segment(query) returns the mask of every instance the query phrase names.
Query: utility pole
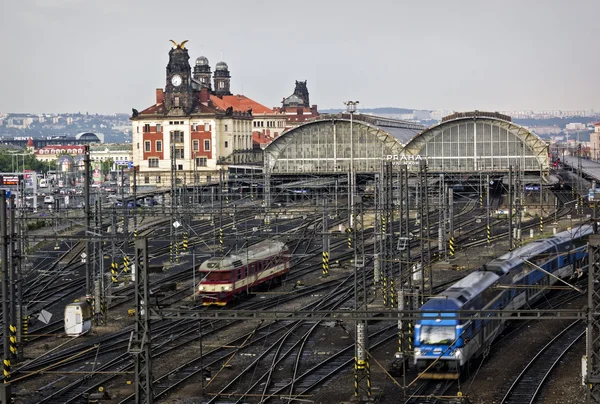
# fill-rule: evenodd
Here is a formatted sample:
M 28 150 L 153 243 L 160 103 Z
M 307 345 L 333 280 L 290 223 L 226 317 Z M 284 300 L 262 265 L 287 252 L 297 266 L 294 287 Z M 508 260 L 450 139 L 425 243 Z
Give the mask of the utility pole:
M 508 245 L 509 251 L 512 251 L 514 247 L 513 242 L 513 168 L 512 164 L 509 168 L 509 175 L 508 194 L 509 198 L 508 215 Z
M 432 281 L 432 275 L 430 270 L 431 264 L 431 252 L 432 248 L 431 239 L 431 228 L 429 220 L 429 205 L 428 182 L 428 169 L 426 161 L 421 160 L 421 163 L 423 167 L 424 176 L 424 180 L 425 212 L 425 225 L 427 229 L 427 266 L 423 265 L 422 267 L 421 284 L 421 291 L 423 298 L 422 302 L 424 303 L 425 283 L 425 276 L 428 269 L 430 273 L 430 284 Z M 430 288 L 431 293 L 432 288 Z
M 84 195 L 85 203 L 84 201 L 85 224 L 86 233 L 85 262 L 86 286 L 86 297 L 91 299 L 92 293 L 92 279 L 91 256 L 92 245 L 91 236 L 91 220 L 90 197 L 90 156 L 89 145 L 84 145 L 84 171 L 85 175 L 84 182 Z
M 394 221 L 393 212 L 393 179 L 392 162 L 386 162 L 383 167 L 382 180 L 382 188 L 380 206 L 382 214 L 381 230 L 382 242 L 382 251 L 384 259 L 384 265 L 386 276 L 389 280 L 388 294 L 391 307 L 395 307 L 397 303 L 397 295 L 396 278 L 394 272 L 393 260 L 395 255 L 393 252 L 393 231 L 392 226 Z
M 453 188 L 448 186 L 448 208 L 449 214 L 448 212 L 449 222 L 449 258 L 455 258 L 454 229 L 454 210 L 453 203 L 454 199 L 453 192 Z M 430 290 L 433 290 L 433 285 L 430 281 Z
M 425 235 L 426 217 L 428 213 L 426 209 L 428 209 L 428 203 L 425 201 L 428 199 L 426 187 L 426 175 L 425 166 L 422 162 L 419 166 L 419 178 L 418 185 L 419 189 L 418 193 L 419 197 L 419 234 L 420 256 L 420 265 L 419 286 L 413 285 L 415 290 L 420 289 L 418 293 L 422 295 L 424 292 L 424 270 L 426 266 L 426 260 L 424 252 L 425 250 L 425 238 L 427 237 L 429 244 L 429 228 L 428 230 L 427 236 Z
M 9 257 L 10 269 L 9 278 L 10 300 L 10 318 L 11 320 L 9 328 L 10 334 L 9 338 L 10 342 L 10 349 L 12 358 L 16 363 L 17 357 L 17 307 L 16 284 L 17 280 L 16 273 L 16 269 L 19 264 L 20 259 L 18 255 L 15 226 L 16 225 L 15 210 L 16 212 L 15 195 L 11 195 L 9 199 L 10 215 L 10 228 Z
M 175 139 L 174 134 L 175 133 L 171 132 L 170 140 L 170 144 L 171 176 L 170 205 L 170 224 L 169 228 L 170 244 L 170 261 L 172 264 L 175 260 L 175 248 L 174 227 L 175 219 L 176 191 L 176 169 L 175 146 Z
M 223 170 L 219 170 L 219 187 L 218 191 L 219 205 L 219 226 L 218 230 L 219 236 L 219 250 L 221 254 L 224 254 L 225 248 L 224 249 L 223 226 L 223 201 L 224 185 Z M 265 231 L 269 226 L 269 217 L 266 209 L 265 212 L 264 222 L 265 226 Z
M 2 280 L 2 310 L 4 314 L 3 331 L 3 374 L 4 378 L 0 395 L 3 404 L 8 404 L 11 400 L 11 359 L 9 333 L 11 332 L 9 327 L 11 323 L 9 308 L 9 284 L 8 245 L 9 241 L 7 231 L 6 190 L 2 189 L 0 192 L 0 202 L 2 205 L 0 208 L 0 252 Z
M 101 239 L 102 231 L 101 194 L 95 201 L 95 223 L 94 232 L 99 238 L 95 243 L 93 256 L 95 269 L 95 306 L 99 309 L 96 313 L 95 319 L 97 325 L 106 323 L 106 316 L 107 312 L 106 299 L 104 284 L 104 263 L 103 242 Z
M 133 186 L 132 186 L 134 206 L 133 209 L 133 230 L 134 238 L 137 237 L 138 224 L 137 209 L 137 174 L 138 166 L 133 166 L 130 170 L 130 174 L 132 170 L 133 172 L 133 176 L 130 175 L 129 178 L 133 177 Z
M 587 324 L 586 352 L 587 366 L 587 370 L 585 380 L 588 388 L 587 393 L 587 403 L 600 403 L 600 314 L 600 283 L 596 280 L 600 279 L 600 235 L 598 231 L 596 218 L 594 215 L 594 234 L 590 235 L 589 242 L 589 262 L 588 285 Z
M 326 196 L 323 200 L 323 221 L 322 225 L 323 229 L 322 231 L 323 235 L 322 268 L 322 276 L 326 278 L 329 274 L 329 259 L 330 237 L 328 221 L 328 202 Z
M 17 302 L 18 302 L 16 315 L 17 333 L 17 344 L 18 348 L 17 355 L 17 360 L 20 361 L 24 358 L 24 328 L 25 315 L 27 315 L 27 309 L 23 304 L 23 266 L 26 259 L 26 223 L 26 209 L 21 209 L 19 212 L 21 220 L 17 224 L 17 229 L 16 233 L 18 241 L 16 248 L 16 254 L 18 258 L 17 269 L 17 283 L 16 287 L 17 295 Z M 23 199 L 22 206 L 25 206 L 25 197 L 24 192 L 25 184 L 23 179 L 20 182 L 21 195 L 23 195 Z M 33 175 L 34 187 L 35 188 L 36 175 Z M 37 200 L 36 195 L 33 200 Z
M 490 208 L 490 178 L 489 173 L 486 177 L 486 184 L 487 189 L 486 196 L 486 226 L 487 246 L 490 247 L 491 245 L 491 223 L 490 225 L 491 220 L 490 213 L 491 215 Z
M 148 248 L 147 239 L 143 238 L 135 241 L 135 260 L 136 270 L 135 281 L 136 317 L 135 330 L 133 333 L 129 352 L 134 355 L 135 361 L 135 400 L 136 404 L 153 404 L 153 393 L 152 386 L 153 378 L 152 374 L 150 304 L 149 299 L 150 295 L 148 273 Z
M 349 135 L 350 151 L 349 174 L 349 187 L 348 185 L 350 215 L 348 228 L 353 233 L 354 239 L 352 245 L 354 252 L 354 276 L 355 310 L 358 310 L 361 305 L 359 295 L 359 283 L 362 283 L 363 293 L 363 309 L 367 309 L 366 295 L 367 293 L 364 263 L 364 245 L 362 241 L 363 234 L 362 233 L 362 203 L 356 195 L 356 172 L 354 164 L 354 160 L 353 115 L 356 111 L 357 105 L 360 101 L 346 101 L 345 103 L 347 111 L 350 115 L 350 131 Z M 365 392 L 367 397 L 371 397 L 370 370 L 367 352 L 368 334 L 366 321 L 357 320 L 355 324 L 355 355 L 354 384 L 354 393 L 355 397 L 360 397 L 361 391 Z M 358 271 L 361 267 L 363 281 L 359 282 L 359 276 Z
M 577 144 L 578 164 L 578 180 L 577 189 L 578 197 L 577 195 L 578 200 L 577 207 L 578 207 L 577 211 L 580 217 L 583 213 L 583 186 L 582 169 L 581 148 L 581 144 L 579 141 L 579 132 L 577 132 L 577 138 L 578 146 Z

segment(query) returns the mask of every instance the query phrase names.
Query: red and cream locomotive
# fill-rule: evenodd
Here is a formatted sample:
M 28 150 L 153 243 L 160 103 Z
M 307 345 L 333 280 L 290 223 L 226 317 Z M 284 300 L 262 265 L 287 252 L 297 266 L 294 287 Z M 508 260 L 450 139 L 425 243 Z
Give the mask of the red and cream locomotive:
M 289 272 L 290 264 L 289 251 L 285 243 L 273 240 L 265 240 L 232 254 L 222 257 L 213 257 L 203 262 L 199 268 L 202 279 L 199 284 L 198 291 L 202 298 L 203 305 L 216 305 L 223 306 L 238 297 L 246 294 L 262 286 L 267 282 L 277 280 Z

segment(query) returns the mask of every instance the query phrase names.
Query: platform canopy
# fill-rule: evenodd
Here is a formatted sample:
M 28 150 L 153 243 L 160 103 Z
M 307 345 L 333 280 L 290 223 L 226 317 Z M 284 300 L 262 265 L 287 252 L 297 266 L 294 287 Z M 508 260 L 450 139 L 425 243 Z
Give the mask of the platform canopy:
M 476 172 L 499 173 L 508 172 L 511 166 L 516 170 L 520 170 L 547 174 L 549 170 L 548 146 L 546 142 L 525 128 L 512 122 L 510 117 L 497 113 L 475 111 L 463 113 L 458 113 L 444 118 L 441 123 L 422 132 L 409 141 L 396 161 L 400 164 L 426 160 L 429 171 L 455 172 L 468 173 Z M 418 164 L 411 164 L 414 169 L 418 168 Z
M 375 173 L 380 171 L 382 163 L 390 156 L 400 154 L 403 145 L 393 135 L 379 127 L 368 123 L 356 120 L 331 118 L 307 123 L 290 130 L 271 142 L 265 150 L 265 163 L 271 174 L 292 174 L 296 175 L 309 174 L 336 174 L 349 172 L 351 163 L 357 173 Z

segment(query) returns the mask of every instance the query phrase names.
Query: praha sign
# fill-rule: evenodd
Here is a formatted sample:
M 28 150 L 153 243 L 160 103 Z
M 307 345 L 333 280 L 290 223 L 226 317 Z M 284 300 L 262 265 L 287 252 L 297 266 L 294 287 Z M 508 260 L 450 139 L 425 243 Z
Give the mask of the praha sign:
M 401 155 L 386 155 L 386 161 L 391 161 L 393 165 L 419 165 L 422 161 L 426 161 L 426 157 L 419 155 L 407 155 L 409 156 Z

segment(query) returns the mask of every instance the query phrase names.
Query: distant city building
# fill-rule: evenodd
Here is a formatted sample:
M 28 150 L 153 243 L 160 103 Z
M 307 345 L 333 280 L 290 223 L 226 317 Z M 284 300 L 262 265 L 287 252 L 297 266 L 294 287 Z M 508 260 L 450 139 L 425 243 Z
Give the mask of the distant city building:
M 424 120 L 429 120 L 433 119 L 431 111 L 421 110 L 414 110 L 411 118 L 407 118 L 405 119 Z M 402 119 L 404 118 L 399 118 Z
M 522 110 L 517 111 L 500 111 L 501 113 L 509 115 L 516 119 L 540 119 L 561 118 L 574 117 L 593 116 L 594 114 L 592 110 L 550 110 L 542 111 Z
M 452 114 L 455 111 L 439 109 L 441 110 L 435 110 L 430 112 L 431 119 L 433 119 L 441 121 L 442 117 Z
M 0 139 L 0 144 L 6 144 L 24 148 L 28 146 L 31 141 L 36 149 L 41 149 L 48 146 L 70 146 L 97 143 L 101 143 L 103 137 L 104 136 L 89 132 L 83 132 L 73 136 L 56 136 L 41 138 L 36 138 L 34 139 L 30 138 L 16 137 L 9 139 Z
M 81 145 L 66 146 L 58 145 L 51 146 L 46 146 L 38 149 L 34 149 L 34 154 L 37 160 L 45 162 L 56 160 L 64 156 L 69 156 L 74 160 L 83 159 L 84 154 L 85 150 L 85 146 Z
M 120 170 L 121 168 L 125 169 L 129 168 L 130 164 L 133 165 L 133 152 L 131 144 L 105 144 L 101 145 L 90 145 L 90 161 L 95 162 L 111 162 L 110 170 Z
M 556 126 L 525 126 L 525 127 L 533 132 L 538 135 L 555 135 L 559 134 L 563 131 L 560 127 Z
M 73 167 L 82 168 L 85 151 L 85 145 L 57 145 L 45 146 L 36 150 L 32 139 L 29 139 L 27 146 L 27 151 L 33 153 L 39 161 L 47 162 L 57 160 L 57 166 L 61 166 L 60 171 L 68 171 L 69 167 Z M 133 153 L 130 144 L 95 144 L 90 146 L 90 162 L 111 162 L 111 170 L 118 170 L 121 168 L 128 168 L 132 161 L 132 157 Z
M 6 127 L 8 128 L 25 129 L 29 128 L 34 121 L 37 120 L 35 117 L 27 114 L 10 114 L 6 119 Z
M 594 130 L 595 131 L 590 134 L 590 150 L 591 158 L 595 160 L 600 160 L 600 122 L 594 124 Z

